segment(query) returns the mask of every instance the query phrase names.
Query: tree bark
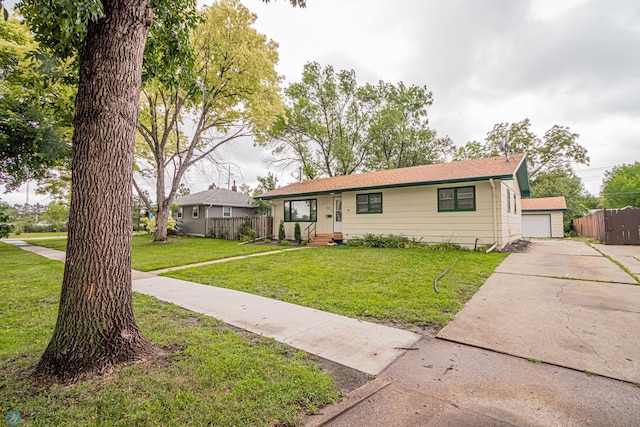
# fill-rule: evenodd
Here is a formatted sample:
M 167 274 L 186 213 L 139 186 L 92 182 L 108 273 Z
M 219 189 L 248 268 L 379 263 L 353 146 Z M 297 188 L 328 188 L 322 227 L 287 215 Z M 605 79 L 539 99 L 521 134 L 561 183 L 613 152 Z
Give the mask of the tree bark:
M 132 189 L 132 166 L 141 76 L 141 69 L 151 10 L 148 0 L 103 0 L 105 18 L 90 23 L 80 56 L 80 75 L 74 121 L 72 164 L 72 192 L 67 251 L 58 318 L 52 338 L 35 371 L 35 375 L 51 375 L 64 382 L 74 381 L 85 376 L 110 372 L 116 364 L 141 360 L 158 353 L 158 349 L 145 339 L 136 324 L 133 313 L 131 279 Z

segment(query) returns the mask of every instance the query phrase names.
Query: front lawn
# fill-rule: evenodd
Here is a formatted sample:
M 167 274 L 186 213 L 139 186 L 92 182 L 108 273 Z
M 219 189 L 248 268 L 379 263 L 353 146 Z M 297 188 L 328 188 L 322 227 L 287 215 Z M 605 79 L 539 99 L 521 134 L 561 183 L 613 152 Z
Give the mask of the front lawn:
M 139 235 L 132 238 L 132 268 L 142 271 L 149 271 L 230 257 L 283 249 L 287 248 L 283 246 L 240 245 L 238 241 L 197 237 L 172 237 L 166 242 L 153 242 L 152 235 Z M 66 251 L 66 239 L 60 240 L 30 240 L 29 243 L 54 249 Z
M 25 425 L 73 426 L 78 425 L 150 426 L 181 425 L 297 425 L 303 423 L 303 415 L 337 399 L 339 394 L 333 379 L 308 360 L 307 354 L 267 339 L 246 333 L 239 333 L 210 317 L 199 315 L 143 295 L 134 294 L 134 307 L 138 323 L 145 335 L 155 343 L 169 350 L 168 358 L 144 364 L 137 364 L 122 368 L 108 378 L 86 380 L 71 386 L 39 386 L 28 378 L 50 338 L 56 318 L 63 264 L 0 242 L 0 318 L 0 406 L 3 416 L 10 411 L 19 411 Z
M 361 319 L 410 327 L 426 328 L 431 332 L 436 332 L 449 322 L 478 289 L 506 256 L 506 254 L 456 251 L 438 251 L 419 249 L 392 249 L 352 248 L 346 247 L 317 248 L 198 267 L 166 273 L 167 276 L 200 283 L 243 291 Z M 458 263 L 438 282 L 439 294 L 434 291 L 433 282 L 456 258 Z
M 11 233 L 8 238 L 15 239 L 31 239 L 47 237 L 66 238 L 68 233 L 66 232 L 25 232 L 17 234 L 18 233 Z

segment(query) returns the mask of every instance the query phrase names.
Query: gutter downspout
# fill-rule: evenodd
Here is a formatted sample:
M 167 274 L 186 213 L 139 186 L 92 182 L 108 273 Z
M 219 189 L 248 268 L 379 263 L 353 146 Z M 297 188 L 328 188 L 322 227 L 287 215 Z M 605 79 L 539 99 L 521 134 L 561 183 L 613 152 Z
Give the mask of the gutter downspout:
M 497 217 L 496 202 L 496 190 L 493 178 L 490 178 L 489 180 L 492 190 L 492 207 L 493 219 L 494 241 L 495 245 L 499 244 L 498 243 Z

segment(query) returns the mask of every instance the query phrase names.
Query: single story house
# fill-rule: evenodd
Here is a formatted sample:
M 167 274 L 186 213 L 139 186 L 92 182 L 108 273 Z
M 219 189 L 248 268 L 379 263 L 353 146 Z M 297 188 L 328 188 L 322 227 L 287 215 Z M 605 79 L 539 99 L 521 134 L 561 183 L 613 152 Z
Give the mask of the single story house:
M 550 197 L 527 199 L 522 199 L 522 231 L 523 237 L 539 237 L 564 238 L 564 232 L 563 213 L 567 209 L 565 196 L 558 196 L 556 197 Z
M 525 154 L 512 154 L 509 159 L 503 156 L 420 166 L 309 180 L 291 184 L 263 194 L 259 197 L 271 203 L 274 225 L 283 220 L 287 238 L 294 237 L 294 223 L 300 223 L 304 237 L 312 241 L 343 240 L 368 234 L 385 235 L 402 235 L 426 243 L 450 242 L 467 247 L 496 244 L 499 248 L 522 237 L 522 222 L 521 209 L 522 197 L 529 197 L 529 181 Z
M 176 199 L 175 203 L 180 207 L 175 219 L 180 231 L 187 234 L 200 235 L 204 236 L 208 234 L 209 224 L 209 219 L 214 218 L 241 218 L 247 215 L 252 216 L 257 215 L 256 207 L 253 206 L 251 197 L 238 192 L 235 184 L 231 190 L 219 188 L 199 192 L 182 197 Z

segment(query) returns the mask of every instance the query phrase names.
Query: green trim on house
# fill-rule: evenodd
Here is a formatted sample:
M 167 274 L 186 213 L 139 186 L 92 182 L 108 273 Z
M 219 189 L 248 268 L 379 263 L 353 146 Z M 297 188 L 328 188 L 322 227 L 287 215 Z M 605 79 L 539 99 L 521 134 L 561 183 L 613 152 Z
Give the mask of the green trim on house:
M 289 198 L 305 197 L 321 195 L 335 194 L 338 195 L 345 192 L 363 191 L 383 189 L 398 188 L 421 186 L 428 186 L 445 184 L 487 181 L 490 179 L 503 180 L 513 180 L 513 175 L 507 174 L 503 175 L 470 178 L 419 182 L 410 183 L 390 184 L 375 186 L 356 187 L 313 192 L 295 193 L 277 195 L 264 197 L 259 196 L 260 199 L 267 200 Z M 527 189 L 528 187 L 528 180 L 527 182 Z
M 476 186 L 465 186 L 463 187 L 455 187 L 437 188 L 437 194 L 438 212 L 463 212 L 476 211 Z M 473 208 L 459 208 L 459 202 L 458 191 L 464 189 L 472 189 Z M 441 208 L 441 202 L 440 191 L 446 191 L 449 190 L 453 190 L 453 199 L 444 199 L 447 200 L 454 200 L 454 207 L 451 209 L 447 209 Z
M 377 192 L 373 193 L 366 193 L 356 194 L 356 214 L 379 214 L 383 213 L 383 197 L 382 192 Z M 365 196 L 367 197 L 367 211 L 359 211 L 358 197 Z M 379 194 L 380 200 L 379 204 L 376 201 L 375 205 L 380 205 L 379 210 L 372 210 L 371 196 Z
M 528 177 L 528 172 L 526 160 L 526 156 L 524 156 L 521 161 L 516 171 L 516 178 L 518 182 L 520 190 L 521 197 L 527 198 L 530 197 L 530 185 Z
M 284 223 L 293 222 L 317 222 L 317 199 L 301 199 L 297 200 L 284 200 Z M 292 218 L 292 213 L 295 209 L 294 210 L 292 204 L 296 202 L 307 202 L 309 206 L 309 218 L 306 219 L 302 218 Z M 290 206 L 287 210 L 287 203 Z

